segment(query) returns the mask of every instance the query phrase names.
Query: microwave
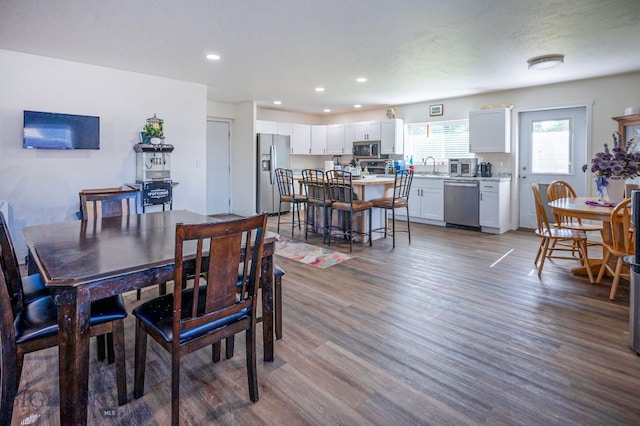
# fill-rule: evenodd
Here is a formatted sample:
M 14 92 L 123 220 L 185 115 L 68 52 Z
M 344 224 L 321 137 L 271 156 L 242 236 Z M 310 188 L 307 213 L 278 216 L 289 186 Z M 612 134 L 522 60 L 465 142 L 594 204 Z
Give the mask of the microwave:
M 353 154 L 354 158 L 363 159 L 379 159 L 381 154 L 381 141 L 357 141 L 353 143 Z
M 473 177 L 477 176 L 477 168 L 478 166 L 476 158 L 468 158 L 464 159 L 449 159 L 449 176 L 456 176 Z

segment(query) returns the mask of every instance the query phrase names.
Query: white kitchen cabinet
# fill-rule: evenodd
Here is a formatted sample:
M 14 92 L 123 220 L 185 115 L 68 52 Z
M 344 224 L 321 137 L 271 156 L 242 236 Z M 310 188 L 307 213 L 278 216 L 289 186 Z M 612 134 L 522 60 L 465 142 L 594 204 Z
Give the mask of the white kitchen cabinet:
M 292 124 L 291 145 L 291 154 L 306 155 L 311 154 L 311 126 L 303 124 Z
M 444 179 L 421 178 L 414 176 L 409 197 L 409 217 L 414 218 L 425 219 L 442 222 L 444 221 Z
M 256 132 L 259 133 L 274 134 L 278 134 L 278 123 L 274 121 L 256 120 Z
M 327 125 L 327 144 L 326 155 L 341 155 L 345 153 L 345 126 L 342 124 L 338 124 L 334 125 Z M 351 145 L 349 143 L 349 148 Z
M 511 145 L 511 118 L 510 109 L 506 108 L 491 109 L 469 112 L 469 151 L 476 153 L 509 153 Z
M 312 155 L 326 155 L 327 137 L 327 125 L 312 125 L 311 128 L 311 151 L 310 151 Z
M 510 221 L 510 181 L 480 181 L 480 196 L 479 221 L 482 232 L 501 234 L 505 232 L 509 229 Z
M 381 121 L 381 154 L 403 154 L 403 138 L 404 134 L 403 123 L 402 119 L 389 119 Z
M 281 135 L 291 136 L 292 135 L 292 131 L 293 125 L 290 123 L 282 123 L 278 122 L 277 124 L 278 134 Z
M 355 123 L 354 132 L 354 140 L 357 141 L 376 140 L 380 140 L 381 134 L 381 121 L 367 121 L 365 122 L 361 122 Z
M 344 125 L 344 154 L 353 154 L 353 143 L 355 140 L 355 123 L 348 123 Z

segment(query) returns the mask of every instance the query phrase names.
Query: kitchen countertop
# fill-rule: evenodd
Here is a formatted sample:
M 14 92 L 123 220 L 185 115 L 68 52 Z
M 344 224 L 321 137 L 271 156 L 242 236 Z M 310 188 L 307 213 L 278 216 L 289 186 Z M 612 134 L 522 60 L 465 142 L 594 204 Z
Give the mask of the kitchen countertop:
M 476 181 L 491 181 L 495 182 L 508 181 L 512 180 L 511 176 L 503 176 L 481 177 L 473 177 L 457 176 L 453 177 L 448 175 L 442 174 L 438 174 L 418 173 L 414 173 L 414 179 L 418 178 L 423 179 L 430 179 L 453 180 L 462 180 L 467 181 L 471 180 Z M 393 175 L 376 175 L 382 177 L 389 177 L 393 179 Z

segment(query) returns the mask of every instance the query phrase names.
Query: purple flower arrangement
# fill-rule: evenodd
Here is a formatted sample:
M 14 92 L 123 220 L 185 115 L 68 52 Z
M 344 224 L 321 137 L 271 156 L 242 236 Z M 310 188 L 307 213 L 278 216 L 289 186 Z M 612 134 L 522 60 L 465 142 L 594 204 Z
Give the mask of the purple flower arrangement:
M 609 145 L 604 143 L 604 152 L 597 152 L 591 161 L 591 172 L 598 178 L 602 177 L 607 178 L 618 176 L 624 179 L 635 178 L 639 175 L 640 152 L 634 152 L 633 149 L 635 145 L 632 139 L 625 143 L 622 138 L 619 132 L 613 132 L 613 149 L 609 149 Z M 589 166 L 585 164 L 582 169 L 585 173 Z

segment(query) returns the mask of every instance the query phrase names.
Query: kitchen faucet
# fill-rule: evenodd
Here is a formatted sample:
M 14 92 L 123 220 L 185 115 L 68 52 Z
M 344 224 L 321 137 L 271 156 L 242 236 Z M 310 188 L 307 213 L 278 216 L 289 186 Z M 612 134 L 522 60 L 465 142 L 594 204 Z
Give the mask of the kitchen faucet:
M 429 159 L 432 159 L 433 161 L 433 169 L 432 174 L 437 174 L 436 171 L 436 161 L 434 157 L 430 156 L 428 156 L 425 160 L 424 162 L 425 166 L 426 166 Z

